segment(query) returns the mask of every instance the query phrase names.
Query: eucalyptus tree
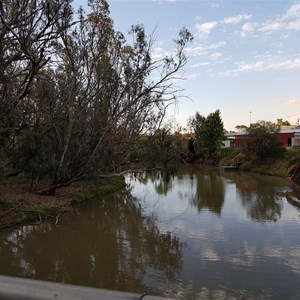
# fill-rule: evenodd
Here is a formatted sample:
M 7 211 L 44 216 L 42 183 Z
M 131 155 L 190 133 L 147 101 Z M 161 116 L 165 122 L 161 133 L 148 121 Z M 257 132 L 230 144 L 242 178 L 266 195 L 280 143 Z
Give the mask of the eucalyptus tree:
M 8 1 L 3 0 L 0 4 L 0 98 L 0 119 L 2 123 L 5 119 L 9 123 L 16 113 L 20 112 L 28 100 L 30 89 L 38 73 L 48 62 L 53 51 L 52 42 L 56 40 L 59 36 L 61 31 L 70 26 L 70 18 L 72 11 L 70 1 L 64 1 L 60 0 L 52 1 L 35 1 L 31 0 L 19 1 L 14 0 Z M 17 128 L 0 128 L 7 130 Z
M 189 117 L 188 120 L 187 125 L 190 131 L 195 133 L 196 137 L 198 132 L 198 130 L 199 132 L 201 125 L 202 127 L 205 121 L 205 117 L 198 112 L 197 111 L 193 117 Z
M 54 51 L 53 42 L 57 40 L 63 30 L 72 25 L 71 22 L 72 9 L 70 0 L 26 0 L 22 1 L 12 0 L 4 0 L 0 2 L 0 136 L 1 158 L 2 162 L 7 160 L 12 150 L 18 147 L 22 138 L 20 136 L 24 129 L 30 130 L 34 119 L 36 119 L 36 106 L 31 96 L 38 77 L 40 73 L 49 62 Z
M 33 142 L 23 143 L 22 153 L 30 153 L 22 156 L 20 165 L 28 166 L 28 173 L 32 174 L 33 178 L 46 176 L 52 178 L 52 186 L 40 194 L 54 193 L 56 189 L 88 176 L 97 176 L 102 172 L 113 172 L 115 167 L 123 163 L 140 135 L 149 132 L 154 132 L 161 123 L 168 104 L 176 101 L 178 89 L 172 84 L 177 74 L 183 68 L 187 61 L 184 51 L 187 42 L 193 40 L 191 35 L 184 27 L 179 33 L 179 39 L 175 41 L 175 53 L 159 60 L 153 60 L 151 56 L 154 43 L 154 35 L 147 36 L 143 25 L 133 25 L 129 33 L 133 40 L 132 45 L 127 42 L 123 34 L 114 30 L 113 21 L 110 17 L 108 3 L 104 0 L 92 0 L 88 1 L 91 11 L 88 15 L 80 8 L 77 26 L 63 28 L 58 39 L 53 43 L 54 51 L 48 64 L 39 77 L 32 95 L 38 115 L 36 130 L 30 132 Z M 29 170 L 33 166 L 33 172 Z
M 150 135 L 144 136 L 140 139 L 135 152 L 133 154 L 137 153 L 137 157 L 140 163 L 146 166 L 147 169 L 150 169 L 158 167 L 162 167 L 167 168 L 169 163 L 180 160 L 180 156 L 182 148 L 182 138 L 180 132 L 172 132 L 172 128 L 170 123 L 165 123 L 161 128 L 157 129 L 154 133 Z

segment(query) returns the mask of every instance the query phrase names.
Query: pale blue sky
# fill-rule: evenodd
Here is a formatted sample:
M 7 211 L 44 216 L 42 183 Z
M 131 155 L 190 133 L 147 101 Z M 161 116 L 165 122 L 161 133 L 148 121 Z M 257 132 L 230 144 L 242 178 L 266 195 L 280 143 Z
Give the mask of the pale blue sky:
M 224 0 L 220 1 L 188 0 L 108 0 L 115 29 L 125 34 L 131 25 L 139 23 L 144 25 L 149 36 L 155 29 L 156 42 L 154 46 L 154 54 L 158 56 L 172 51 L 172 41 L 182 26 L 186 26 L 194 36 L 192 44 L 188 45 L 186 53 L 189 58 L 188 63 L 185 67 L 184 81 L 175 83 L 185 89 L 184 94 L 191 99 L 182 99 L 177 110 L 173 109 L 168 113 L 176 113 L 176 120 L 185 127 L 187 118 L 194 115 L 196 111 L 205 116 L 219 108 L 226 130 L 234 130 L 235 126 L 240 124 L 249 125 L 250 117 L 252 122 L 263 120 L 275 122 L 277 118 L 287 119 L 294 123 L 300 118 L 300 1 L 280 0 Z M 87 1 L 78 0 L 73 3 L 85 5 Z

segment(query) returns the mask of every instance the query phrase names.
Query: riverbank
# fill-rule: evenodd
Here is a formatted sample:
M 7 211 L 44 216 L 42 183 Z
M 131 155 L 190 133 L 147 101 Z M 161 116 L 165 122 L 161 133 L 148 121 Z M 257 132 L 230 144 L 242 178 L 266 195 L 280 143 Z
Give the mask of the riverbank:
M 20 176 L 9 178 L 0 178 L 0 228 L 4 228 L 23 223 L 38 223 L 45 219 L 53 218 L 58 224 L 60 215 L 65 212 L 71 212 L 79 203 L 117 191 L 125 187 L 124 177 L 103 178 L 98 184 L 85 181 L 77 182 L 70 186 L 58 190 L 54 196 L 42 196 L 30 189 L 30 182 L 27 177 Z M 39 184 L 39 188 L 43 188 L 43 184 Z
M 56 195 L 46 196 L 41 196 L 36 192 L 31 190 L 29 179 L 21 175 L 9 178 L 0 178 L 0 228 L 8 227 L 16 224 L 25 223 L 35 223 L 40 222 L 45 219 L 53 218 L 58 224 L 60 215 L 65 212 L 71 212 L 78 203 L 99 197 L 119 190 L 125 187 L 124 176 L 117 177 L 101 178 L 100 182 L 94 183 L 83 181 L 77 182 L 68 187 L 57 190 Z M 265 160 L 257 160 L 250 156 L 243 156 L 239 163 L 239 168 L 244 171 L 248 171 L 266 175 L 276 176 L 288 178 L 299 185 L 300 183 L 300 149 L 289 149 L 263 159 Z M 238 149 L 226 149 L 220 162 L 220 165 L 230 165 L 232 161 L 240 152 Z M 46 183 L 39 183 L 39 190 L 47 187 Z
M 289 149 L 284 149 L 277 153 L 270 155 L 263 159 L 258 159 L 248 154 L 238 157 L 241 152 L 239 149 L 228 149 L 227 153 L 225 153 L 223 157 L 220 161 L 220 165 L 229 165 L 234 162 L 239 165 L 239 169 L 265 175 L 277 176 L 292 179 L 291 176 L 294 170 L 300 166 L 300 149 L 291 148 Z

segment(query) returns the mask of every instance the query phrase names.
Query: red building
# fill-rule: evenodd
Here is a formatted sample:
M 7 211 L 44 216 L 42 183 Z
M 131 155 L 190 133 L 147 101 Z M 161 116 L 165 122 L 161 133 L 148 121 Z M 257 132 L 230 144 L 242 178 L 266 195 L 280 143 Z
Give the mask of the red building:
M 287 147 L 300 147 L 300 128 L 294 128 L 292 129 L 285 129 L 280 131 L 278 135 L 278 139 L 282 146 Z M 251 136 L 246 132 L 231 132 L 226 134 L 227 140 L 231 142 L 225 144 L 228 148 L 229 144 L 232 147 L 241 148 L 241 147 L 251 143 L 251 142 L 255 140 L 255 136 Z

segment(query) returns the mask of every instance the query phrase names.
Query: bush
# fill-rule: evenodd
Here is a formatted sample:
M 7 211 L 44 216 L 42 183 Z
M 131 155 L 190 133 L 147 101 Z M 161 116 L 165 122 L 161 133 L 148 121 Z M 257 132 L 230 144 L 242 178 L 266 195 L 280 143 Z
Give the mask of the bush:
M 219 152 L 218 158 L 219 160 L 219 164 L 222 165 L 230 165 L 232 164 L 232 160 L 241 152 L 239 149 L 235 148 L 221 148 Z

